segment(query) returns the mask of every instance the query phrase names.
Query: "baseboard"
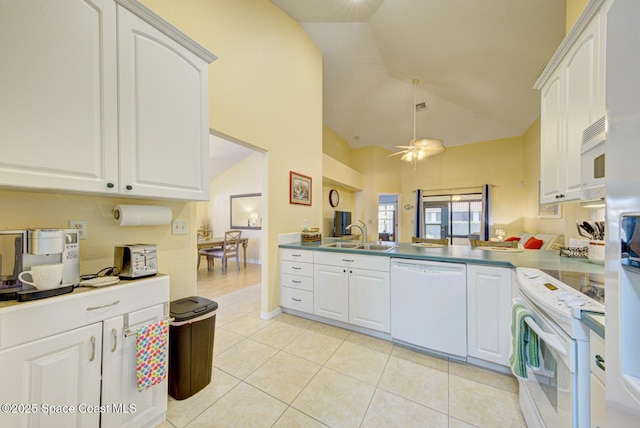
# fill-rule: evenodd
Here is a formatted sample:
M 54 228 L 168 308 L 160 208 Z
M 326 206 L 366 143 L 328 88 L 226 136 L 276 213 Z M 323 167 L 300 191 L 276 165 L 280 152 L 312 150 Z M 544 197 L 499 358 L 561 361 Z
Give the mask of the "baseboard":
M 282 309 L 279 307 L 273 311 L 269 312 L 270 313 L 261 312 L 260 317 L 261 319 L 266 320 L 272 319 L 281 314 L 282 313 Z

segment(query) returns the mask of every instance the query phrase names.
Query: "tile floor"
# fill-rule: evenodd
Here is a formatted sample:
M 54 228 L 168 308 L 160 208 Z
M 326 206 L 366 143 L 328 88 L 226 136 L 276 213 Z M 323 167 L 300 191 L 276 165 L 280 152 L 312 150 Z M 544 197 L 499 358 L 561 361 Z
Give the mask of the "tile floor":
M 260 284 L 214 298 L 219 304 L 216 327 L 212 381 L 206 388 L 188 399 L 179 401 L 169 398 L 167 420 L 161 427 L 475 427 L 526 427 L 518 405 L 517 383 L 513 377 L 412 351 L 389 342 L 328 325 L 285 314 L 270 320 L 260 320 Z

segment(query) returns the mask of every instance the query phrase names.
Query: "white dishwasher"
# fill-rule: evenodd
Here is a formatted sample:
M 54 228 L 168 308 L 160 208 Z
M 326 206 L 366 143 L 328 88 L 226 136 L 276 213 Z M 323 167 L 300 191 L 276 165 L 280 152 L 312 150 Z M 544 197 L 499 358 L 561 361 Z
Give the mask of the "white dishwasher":
M 462 357 L 467 357 L 467 342 L 466 321 L 467 315 L 466 264 L 400 259 L 391 259 L 391 334 L 393 339 L 430 350 Z

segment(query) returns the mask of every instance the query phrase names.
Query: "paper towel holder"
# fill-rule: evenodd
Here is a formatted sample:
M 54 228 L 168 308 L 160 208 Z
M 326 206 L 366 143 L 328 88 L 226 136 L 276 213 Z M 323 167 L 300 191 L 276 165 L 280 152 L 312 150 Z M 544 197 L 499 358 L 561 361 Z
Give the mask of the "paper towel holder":
M 134 205 L 116 204 L 111 211 L 114 222 L 120 226 L 136 226 L 159 225 L 169 224 L 171 222 L 172 212 L 169 206 L 149 205 Z

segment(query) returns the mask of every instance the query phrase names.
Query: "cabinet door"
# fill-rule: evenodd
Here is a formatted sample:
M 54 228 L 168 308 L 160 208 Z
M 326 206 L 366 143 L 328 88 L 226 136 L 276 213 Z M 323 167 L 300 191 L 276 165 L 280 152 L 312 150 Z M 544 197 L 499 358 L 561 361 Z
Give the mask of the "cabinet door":
M 606 413 L 606 387 L 592 372 L 590 375 L 590 405 L 591 427 L 594 428 L 603 428 L 607 426 Z
M 0 128 L 2 135 L 0 142 L 0 185 L 32 188 L 92 192 L 117 192 L 117 129 L 116 8 L 113 0 L 0 0 L 0 27 L 3 35 L 0 39 L 0 55 L 2 59 L 2 76 L 0 82 Z
M 541 167 L 540 195 L 541 203 L 553 203 L 558 202 L 558 196 L 562 194 L 562 189 L 565 185 L 561 181 L 561 168 L 563 156 L 563 148 L 564 142 L 562 122 L 563 108 L 563 97 L 561 75 L 561 68 L 552 76 L 542 89 L 541 94 Z
M 509 366 L 509 348 L 511 337 L 510 327 L 511 321 L 511 270 L 506 268 L 500 268 L 472 265 L 467 265 L 468 318 L 468 355 L 477 358 L 505 366 Z
M 179 199 L 204 200 L 209 198 L 208 143 L 208 68 L 205 62 L 123 8 L 118 7 L 119 112 L 120 172 L 120 193 L 126 195 Z
M 0 377 L 2 384 L 0 391 L 0 403 L 11 403 L 32 404 L 37 406 L 37 413 L 10 413 L 0 412 L 0 426 L 7 427 L 27 426 L 54 427 L 97 427 L 99 423 L 99 413 L 80 412 L 77 405 L 100 406 L 100 385 L 102 338 L 101 323 L 97 323 L 12 348 L 0 352 Z M 44 406 L 74 406 L 74 413 L 62 412 L 48 415 Z
M 136 334 L 124 338 L 124 317 L 120 316 L 104 321 L 103 329 L 104 345 L 103 365 L 102 406 L 108 406 L 112 411 L 102 415 L 101 427 L 126 427 L 155 426 L 160 424 L 164 419 L 167 408 L 167 391 L 168 385 L 166 380 L 155 386 L 141 392 L 137 392 L 136 351 Z M 128 321 L 131 330 L 135 332 L 137 327 L 151 322 L 163 320 L 164 312 L 164 305 L 159 305 L 128 314 Z
M 598 69 L 597 59 L 598 55 L 598 40 L 599 24 L 597 15 L 570 50 L 563 63 L 564 71 L 564 89 L 566 94 L 565 137 L 564 163 L 561 171 L 565 185 L 563 194 L 565 195 L 563 201 L 579 199 L 581 187 L 581 148 L 583 133 L 585 129 L 598 119 L 596 116 L 598 97 L 597 77 Z
M 347 268 L 324 265 L 314 265 L 314 314 L 320 316 L 333 319 L 347 323 L 349 320 L 348 312 L 349 308 L 348 300 L 349 296 L 348 285 L 348 273 Z
M 349 269 L 349 323 L 388 333 L 390 332 L 390 276 L 388 272 L 373 271 L 361 269 Z

